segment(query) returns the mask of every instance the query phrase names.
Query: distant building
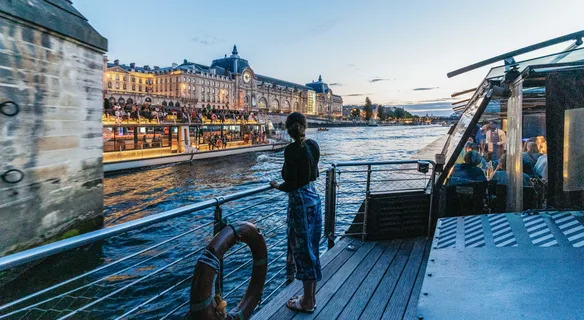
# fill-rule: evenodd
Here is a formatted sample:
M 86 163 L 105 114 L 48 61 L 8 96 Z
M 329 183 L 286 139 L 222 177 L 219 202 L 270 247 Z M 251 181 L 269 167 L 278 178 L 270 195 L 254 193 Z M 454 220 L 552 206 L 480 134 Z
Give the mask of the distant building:
M 104 58 L 103 97 L 111 103 L 123 104 L 146 103 L 158 105 L 177 107 L 185 106 L 198 108 L 231 109 L 283 113 L 298 111 L 312 115 L 341 116 L 342 97 L 334 94 L 320 76 L 318 81 L 302 85 L 257 74 L 250 66 L 248 61 L 238 55 L 237 47 L 234 46 L 231 56 L 213 60 L 210 66 L 190 62 L 185 59 L 181 65 L 174 63 L 169 67 L 147 66 L 138 67 L 133 62 L 128 65 L 120 64 L 117 59 L 111 64 Z

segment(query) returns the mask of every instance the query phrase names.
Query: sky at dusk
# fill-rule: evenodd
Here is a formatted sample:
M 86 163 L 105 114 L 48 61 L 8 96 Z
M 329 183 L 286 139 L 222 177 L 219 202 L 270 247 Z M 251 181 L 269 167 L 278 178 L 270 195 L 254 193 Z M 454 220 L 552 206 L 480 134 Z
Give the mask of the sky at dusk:
M 183 59 L 207 65 L 214 59 L 231 53 L 233 44 L 237 44 L 240 56 L 248 60 L 256 73 L 302 84 L 316 80 L 320 73 L 336 94 L 343 95 L 344 104 L 362 104 L 367 95 L 375 103 L 395 105 L 447 101 L 451 93 L 478 86 L 489 68 L 484 68 L 450 79 L 445 76 L 447 72 L 490 57 L 531 44 L 584 29 L 584 0 L 439 1 L 423 0 L 397 1 L 389 0 L 371 1 L 319 0 L 269 1 L 123 0 L 74 0 L 73 4 L 109 42 L 108 58 L 128 64 L 170 66 L 173 62 L 182 63 Z M 567 47 L 567 43 L 543 51 L 551 54 Z M 440 109 L 449 105 L 442 103 Z

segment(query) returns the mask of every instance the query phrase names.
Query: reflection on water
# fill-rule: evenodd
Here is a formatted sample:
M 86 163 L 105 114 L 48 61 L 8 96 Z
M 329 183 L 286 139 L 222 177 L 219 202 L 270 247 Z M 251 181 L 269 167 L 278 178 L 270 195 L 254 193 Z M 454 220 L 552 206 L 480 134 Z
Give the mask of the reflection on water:
M 51 306 L 53 310 L 73 310 L 87 304 L 88 300 L 96 303 L 87 311 L 80 313 L 78 318 L 91 318 L 104 319 L 119 316 L 173 285 L 177 286 L 141 307 L 133 318 L 159 318 L 189 299 L 190 277 L 199 251 L 212 238 L 213 207 L 108 239 L 74 255 L 66 254 L 62 261 L 70 267 L 67 271 L 57 265 L 49 271 L 45 264 L 41 274 L 51 274 L 51 279 L 35 278 L 35 283 L 20 290 L 15 287 L 13 293 L 47 287 L 57 279 L 73 274 L 69 269 L 78 269 L 74 274 L 93 269 L 103 263 L 110 263 L 141 250 L 145 252 L 104 270 L 99 271 L 82 280 L 88 286 Z M 209 198 L 223 195 L 266 184 L 272 179 L 278 179 L 283 161 L 283 152 L 239 155 L 225 158 L 198 161 L 191 164 L 172 165 L 106 177 L 104 185 L 105 222 L 107 226 L 190 204 Z M 403 127 L 386 127 L 331 128 L 328 132 L 318 132 L 313 129 L 308 130 L 308 137 L 316 140 L 321 148 L 321 169 L 327 168 L 330 163 L 339 161 L 388 160 L 408 159 L 421 148 L 446 133 L 447 127 Z M 267 193 L 256 195 L 223 205 L 223 216 L 232 221 L 242 220 L 252 222 L 260 228 L 265 237 L 269 253 L 268 282 L 264 291 L 266 296 L 279 287 L 284 279 L 286 239 L 285 215 L 287 202 L 286 194 L 272 190 Z M 246 288 L 242 281 L 249 278 L 251 272 L 249 249 L 235 247 L 226 254 L 224 269 L 225 279 L 223 296 L 228 298 L 229 308 L 234 307 Z M 186 307 L 177 311 L 171 318 L 182 319 L 187 311 Z M 319 192 L 323 192 L 323 178 L 316 182 Z M 163 241 L 169 241 L 153 250 L 145 249 Z M 48 317 L 55 318 L 67 314 L 55 312 Z M 91 261 L 90 266 L 79 260 Z M 77 257 L 70 261 L 66 257 Z M 99 281 L 95 286 L 92 281 Z

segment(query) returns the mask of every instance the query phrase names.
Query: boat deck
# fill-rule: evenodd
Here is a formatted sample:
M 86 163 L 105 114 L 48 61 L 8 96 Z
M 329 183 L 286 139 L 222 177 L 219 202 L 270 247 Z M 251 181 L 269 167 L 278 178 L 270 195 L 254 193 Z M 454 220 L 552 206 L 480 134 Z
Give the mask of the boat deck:
M 344 238 L 320 258 L 323 269 L 323 279 L 317 283 L 317 308 L 313 314 L 297 313 L 292 311 L 285 306 L 286 301 L 293 296 L 302 294 L 302 284 L 297 280 L 290 284 L 254 315 L 251 319 L 410 319 L 418 319 L 416 308 L 430 249 L 430 242 L 423 238 L 414 238 L 383 241 L 363 241 L 353 238 Z

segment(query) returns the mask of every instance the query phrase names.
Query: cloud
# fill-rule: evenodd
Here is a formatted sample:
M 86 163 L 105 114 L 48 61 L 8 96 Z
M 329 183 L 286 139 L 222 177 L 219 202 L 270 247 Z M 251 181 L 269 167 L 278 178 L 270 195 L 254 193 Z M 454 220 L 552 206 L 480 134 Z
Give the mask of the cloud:
M 211 35 L 206 35 L 202 36 L 196 36 L 191 40 L 194 42 L 204 45 L 210 45 L 222 42 L 225 42 L 225 40 Z
M 439 89 L 439 87 L 422 87 L 420 88 L 414 88 L 413 91 L 427 91 L 432 90 Z
M 330 83 L 329 86 L 342 86 L 342 84 L 340 83 Z
M 354 67 L 357 65 L 353 64 L 348 64 L 348 67 Z
M 374 78 L 368 81 L 371 83 L 373 83 L 383 81 L 389 81 L 392 79 L 382 78 Z
M 366 96 L 371 94 L 353 93 L 355 94 L 346 94 L 342 96 L 346 96 L 349 97 L 353 97 Z
M 337 19 L 330 19 L 330 20 L 322 22 L 322 23 L 315 25 L 309 29 L 308 30 L 309 32 L 314 33 L 319 32 L 317 33 L 322 33 L 324 29 L 325 30 L 329 30 L 330 29 L 334 26 L 339 23 L 339 20 Z

